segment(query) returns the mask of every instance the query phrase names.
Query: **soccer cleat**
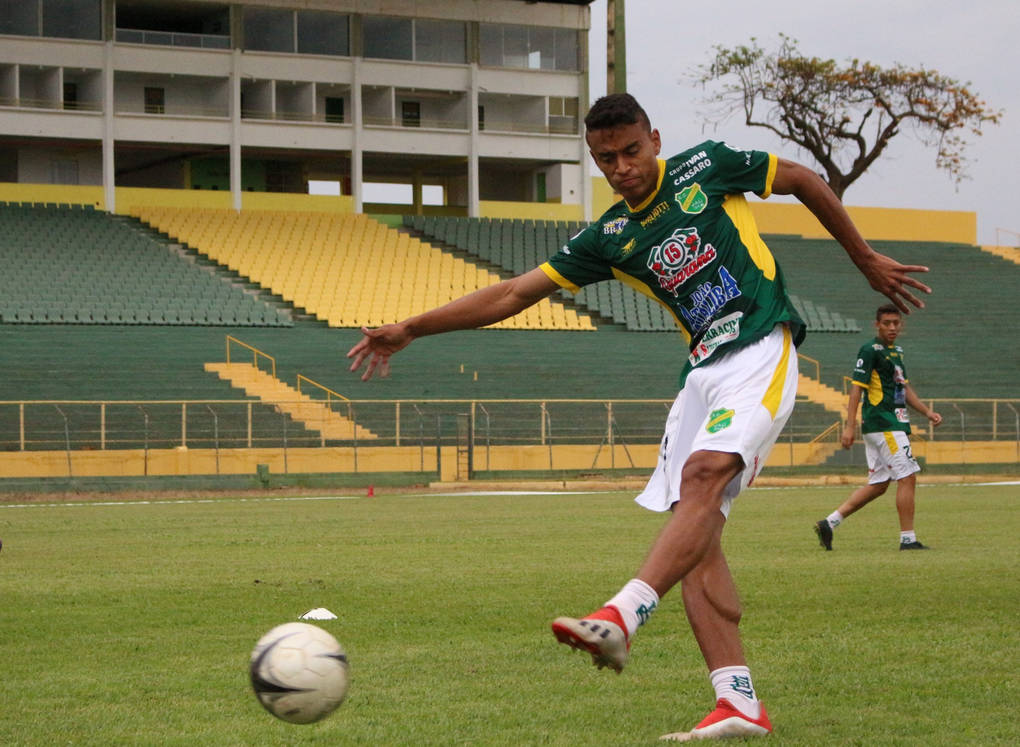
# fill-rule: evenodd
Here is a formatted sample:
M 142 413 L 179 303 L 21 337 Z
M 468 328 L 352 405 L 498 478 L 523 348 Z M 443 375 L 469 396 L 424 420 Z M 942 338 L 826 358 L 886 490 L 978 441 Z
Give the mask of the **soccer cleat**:
M 827 520 L 820 520 L 813 526 L 818 537 L 820 545 L 827 551 L 832 551 L 832 546 L 833 532 Z
M 928 546 L 924 545 L 920 542 L 915 540 L 911 542 L 901 542 L 899 550 L 927 550 L 932 549 Z
M 615 606 L 607 606 L 584 618 L 580 619 L 561 617 L 553 621 L 552 626 L 553 633 L 559 642 L 587 652 L 591 655 L 593 664 L 600 669 L 607 667 L 620 674 L 628 659 L 630 644 L 622 617 Z
M 765 710 L 764 704 L 760 703 L 760 713 L 758 719 L 752 719 L 739 711 L 727 699 L 718 699 L 715 710 L 690 732 L 664 735 L 660 740 L 681 742 L 706 739 L 741 738 L 770 735 L 773 728 Z

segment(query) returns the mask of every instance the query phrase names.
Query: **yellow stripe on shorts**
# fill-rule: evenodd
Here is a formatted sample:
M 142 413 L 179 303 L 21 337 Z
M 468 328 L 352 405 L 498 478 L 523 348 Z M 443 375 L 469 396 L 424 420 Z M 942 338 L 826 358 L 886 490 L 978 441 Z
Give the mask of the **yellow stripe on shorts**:
M 890 451 L 890 454 L 894 455 L 898 452 L 899 448 L 894 435 L 893 432 L 884 432 L 883 435 Z
M 790 328 L 783 326 L 783 351 L 779 362 L 774 372 L 767 390 L 761 403 L 769 410 L 773 421 L 781 403 L 790 358 L 791 338 Z

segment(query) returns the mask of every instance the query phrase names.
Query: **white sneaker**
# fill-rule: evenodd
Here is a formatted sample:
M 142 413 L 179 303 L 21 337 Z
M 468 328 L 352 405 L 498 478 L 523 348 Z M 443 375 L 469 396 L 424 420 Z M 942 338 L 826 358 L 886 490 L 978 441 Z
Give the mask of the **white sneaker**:
M 738 710 L 727 699 L 718 699 L 715 710 L 690 732 L 664 735 L 660 740 L 682 742 L 704 739 L 742 738 L 771 735 L 772 727 L 763 704 L 761 704 L 759 717 L 753 720 Z
M 615 606 L 607 606 L 582 619 L 560 617 L 553 621 L 551 629 L 559 642 L 591 654 L 593 664 L 600 669 L 607 667 L 620 674 L 628 660 L 630 644 L 622 617 Z

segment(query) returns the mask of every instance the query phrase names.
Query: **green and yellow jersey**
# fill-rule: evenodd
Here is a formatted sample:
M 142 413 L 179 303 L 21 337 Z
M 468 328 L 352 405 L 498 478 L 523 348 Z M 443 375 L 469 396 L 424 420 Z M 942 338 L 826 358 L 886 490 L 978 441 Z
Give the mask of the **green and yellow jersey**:
M 862 433 L 869 433 L 896 431 L 911 432 L 906 401 L 906 389 L 907 381 L 903 358 L 903 348 L 897 345 L 886 345 L 876 337 L 864 345 L 859 351 L 853 376 L 853 384 L 865 390 L 862 394 Z
M 764 198 L 770 195 L 778 163 L 775 154 L 737 149 L 720 142 L 708 141 L 666 160 L 659 160 L 658 189 L 641 204 L 631 207 L 623 199 L 606 211 L 602 217 L 573 238 L 541 268 L 559 285 L 574 292 L 587 285 L 615 278 L 664 305 L 673 315 L 690 352 L 681 374 L 681 389 L 689 371 L 725 351 L 748 345 L 768 335 L 778 322 L 790 324 L 796 345 L 803 339 L 804 325 L 788 298 L 782 272 L 759 234 L 743 193 L 751 191 Z

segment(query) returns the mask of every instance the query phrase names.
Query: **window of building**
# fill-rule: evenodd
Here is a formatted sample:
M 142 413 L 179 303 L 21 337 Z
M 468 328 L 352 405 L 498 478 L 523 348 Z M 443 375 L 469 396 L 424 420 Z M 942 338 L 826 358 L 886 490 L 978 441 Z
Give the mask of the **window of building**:
M 308 188 L 303 175 L 303 168 L 301 162 L 266 161 L 266 192 L 291 193 L 308 193 Z
M 340 56 L 350 56 L 349 25 L 349 17 L 343 14 L 314 11 L 297 11 L 297 51 L 302 54 L 310 54 Z
M 485 110 L 483 105 L 480 105 L 477 107 L 478 111 L 478 130 L 485 130 Z
M 418 19 L 414 20 L 415 56 L 415 61 L 466 64 L 466 28 L 464 23 Z
M 243 14 L 243 23 L 244 49 L 254 51 L 279 52 L 293 53 L 295 49 L 295 13 L 291 10 L 245 7 Z
M 578 56 L 578 36 L 576 30 L 493 24 L 480 24 L 480 62 L 486 66 L 572 71 L 580 70 Z
M 48 37 L 98 40 L 102 39 L 102 8 L 100 0 L 42 0 L 42 35 Z
M 412 101 L 405 101 L 401 103 L 401 122 L 403 127 L 421 127 L 421 115 L 420 102 Z
M 577 98 L 565 97 L 549 97 L 549 131 L 556 133 L 576 134 L 578 125 L 579 106 Z
M 345 102 L 343 98 L 337 97 L 325 97 L 325 121 L 329 123 L 343 123 L 345 115 Z
M 460 22 L 373 16 L 363 18 L 362 28 L 363 48 L 364 57 L 369 58 L 462 64 L 467 62 L 466 47 L 466 25 Z
M 37 2 L 27 2 L 23 0 L 0 0 L 0 35 L 39 36 L 39 11 Z
M 95 40 L 102 40 L 102 0 L 0 0 L 0 34 Z
M 362 23 L 363 51 L 365 58 L 372 58 L 402 60 L 413 60 L 414 35 L 413 30 L 413 20 L 408 18 L 378 17 L 365 17 Z
M 77 160 L 56 160 L 51 162 L 52 170 L 52 183 L 56 185 L 79 185 L 79 165 Z
M 63 82 L 63 103 L 64 109 L 78 109 L 78 87 L 76 83 L 72 82 Z
M 269 8 L 245 7 L 243 14 L 244 49 L 253 51 L 279 52 L 339 56 L 350 56 L 349 16 L 345 14 L 317 11 L 299 11 Z
M 165 114 L 165 89 L 160 87 L 144 87 L 144 112 L 148 114 Z

